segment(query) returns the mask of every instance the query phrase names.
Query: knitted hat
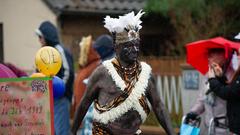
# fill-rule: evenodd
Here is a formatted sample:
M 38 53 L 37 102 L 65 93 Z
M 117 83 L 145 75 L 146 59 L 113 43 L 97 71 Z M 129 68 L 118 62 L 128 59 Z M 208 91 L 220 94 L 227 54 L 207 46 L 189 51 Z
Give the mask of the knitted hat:
M 115 52 L 114 51 L 113 44 L 113 40 L 111 36 L 104 34 L 106 35 L 102 35 L 98 37 L 93 45 L 93 48 L 97 51 L 100 56 L 102 60 L 104 60 L 109 57 L 113 56 Z

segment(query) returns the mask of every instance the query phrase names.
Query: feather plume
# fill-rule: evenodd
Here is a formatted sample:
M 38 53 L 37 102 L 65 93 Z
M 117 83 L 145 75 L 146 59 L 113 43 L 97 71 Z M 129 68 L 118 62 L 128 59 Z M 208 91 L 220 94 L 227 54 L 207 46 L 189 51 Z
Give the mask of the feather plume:
M 142 27 L 141 25 L 142 21 L 140 20 L 141 16 L 146 12 L 142 12 L 142 10 L 140 10 L 136 15 L 136 17 L 133 11 L 129 13 L 122 16 L 120 16 L 117 18 L 111 18 L 110 16 L 106 16 L 104 22 L 105 23 L 104 27 L 108 29 L 111 33 L 112 32 L 120 33 L 124 31 L 124 29 L 132 30 L 133 29 L 135 30 L 136 28 L 137 31 L 141 29 Z

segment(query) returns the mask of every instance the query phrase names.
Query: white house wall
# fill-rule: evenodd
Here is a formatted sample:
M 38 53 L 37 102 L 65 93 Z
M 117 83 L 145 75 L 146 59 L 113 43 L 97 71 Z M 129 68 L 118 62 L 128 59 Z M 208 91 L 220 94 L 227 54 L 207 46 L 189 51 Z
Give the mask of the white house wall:
M 35 69 L 34 61 L 35 53 L 41 46 L 39 42 L 37 37 L 34 32 L 41 22 L 45 20 L 48 20 L 55 24 L 57 20 L 55 14 L 47 7 L 45 3 L 40 0 L 0 0 L 0 23 L 3 23 L 3 35 L 4 61 L 6 62 L 10 62 L 17 65 L 25 70 L 31 71 Z

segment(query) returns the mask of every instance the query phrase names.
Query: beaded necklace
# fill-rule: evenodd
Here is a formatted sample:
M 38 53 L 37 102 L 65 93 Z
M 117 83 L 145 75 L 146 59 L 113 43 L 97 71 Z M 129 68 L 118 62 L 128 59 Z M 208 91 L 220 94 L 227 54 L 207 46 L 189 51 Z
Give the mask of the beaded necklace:
M 131 67 L 125 67 L 121 66 L 121 65 L 117 59 L 116 59 L 112 61 L 113 64 L 118 73 L 125 82 L 127 84 L 128 84 L 133 81 L 137 81 L 140 73 L 141 71 L 141 64 L 140 66 L 139 62 L 135 62 L 133 66 Z

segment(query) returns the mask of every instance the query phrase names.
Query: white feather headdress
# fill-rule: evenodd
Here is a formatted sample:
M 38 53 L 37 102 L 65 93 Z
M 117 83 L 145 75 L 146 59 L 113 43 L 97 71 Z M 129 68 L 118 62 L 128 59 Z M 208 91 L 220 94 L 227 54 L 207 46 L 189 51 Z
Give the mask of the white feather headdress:
M 117 43 L 121 43 L 125 42 L 139 38 L 139 31 L 142 27 L 141 25 L 142 21 L 140 19 L 144 12 L 143 13 L 141 9 L 136 15 L 135 15 L 133 11 L 129 13 L 124 15 L 125 16 L 120 16 L 117 18 L 111 18 L 110 16 L 106 16 L 104 21 L 105 23 L 104 27 L 108 29 L 112 34 L 116 36 L 115 38 L 116 42 Z

